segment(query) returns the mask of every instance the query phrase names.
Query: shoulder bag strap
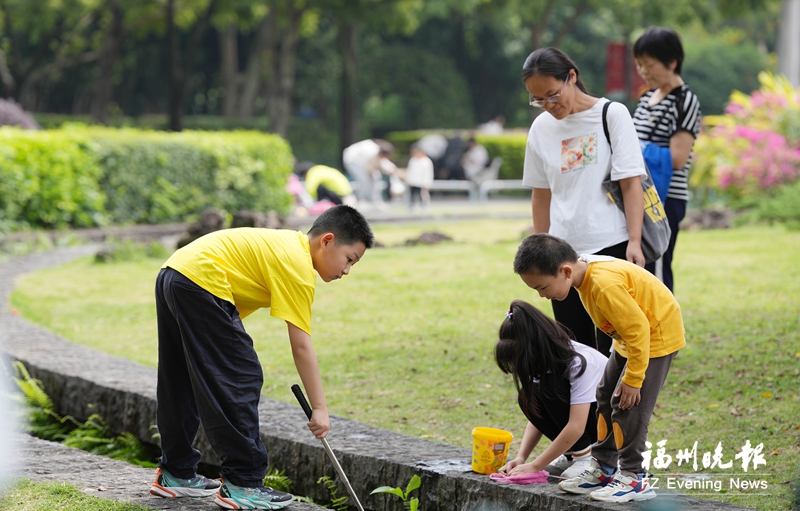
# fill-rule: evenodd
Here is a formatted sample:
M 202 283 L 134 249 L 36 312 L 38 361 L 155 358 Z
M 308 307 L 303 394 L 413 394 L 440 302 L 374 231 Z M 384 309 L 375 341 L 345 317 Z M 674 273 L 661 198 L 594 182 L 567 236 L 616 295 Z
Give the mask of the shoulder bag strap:
M 602 120 L 604 133 L 610 148 L 611 148 L 611 153 L 613 153 L 613 148 L 611 145 L 610 135 L 608 126 L 607 117 L 607 112 L 610 105 L 612 101 L 608 101 L 603 105 L 602 114 Z

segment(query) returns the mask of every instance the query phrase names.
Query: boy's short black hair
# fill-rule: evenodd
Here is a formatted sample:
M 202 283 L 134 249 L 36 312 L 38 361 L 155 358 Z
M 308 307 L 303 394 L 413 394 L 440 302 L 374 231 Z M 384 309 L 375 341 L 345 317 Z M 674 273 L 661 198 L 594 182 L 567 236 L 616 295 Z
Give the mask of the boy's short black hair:
M 665 67 L 669 67 L 672 62 L 676 60 L 675 74 L 680 75 L 682 68 L 682 64 L 684 57 L 684 52 L 679 35 L 672 29 L 661 27 L 653 27 L 646 30 L 643 35 L 638 38 L 634 45 L 633 50 L 634 57 L 637 58 L 647 55 L 660 61 Z
M 345 205 L 338 205 L 328 209 L 317 217 L 307 234 L 312 237 L 317 236 L 330 232 L 334 234 L 336 244 L 352 245 L 360 241 L 368 248 L 372 248 L 374 244 L 374 235 L 367 221 L 362 214 L 352 207 Z
M 532 234 L 524 239 L 517 252 L 514 262 L 514 271 L 518 274 L 527 274 L 534 273 L 540 275 L 549 275 L 556 276 L 561 265 L 566 262 L 577 262 L 578 257 L 571 245 L 562 239 L 545 233 Z

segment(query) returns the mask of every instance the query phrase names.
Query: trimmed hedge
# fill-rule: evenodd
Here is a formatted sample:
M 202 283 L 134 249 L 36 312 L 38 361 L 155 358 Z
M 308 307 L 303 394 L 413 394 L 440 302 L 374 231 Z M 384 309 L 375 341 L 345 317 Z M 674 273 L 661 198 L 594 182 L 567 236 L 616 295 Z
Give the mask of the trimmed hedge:
M 263 116 L 242 119 L 238 118 L 207 115 L 190 115 L 182 117 L 182 125 L 184 130 L 221 131 L 248 130 L 268 132 L 270 128 L 269 120 Z M 108 120 L 107 126 L 117 128 L 135 128 L 162 131 L 169 131 L 169 120 L 167 114 L 152 114 L 135 117 L 113 116 Z M 41 113 L 36 113 L 32 115 L 43 129 L 58 129 L 65 125 L 73 123 L 79 123 L 87 125 L 104 126 L 100 122 L 87 115 L 76 115 Z
M 476 141 L 487 149 L 490 159 L 499 156 L 503 158 L 503 163 L 500 169 L 499 179 L 522 179 L 525 151 L 527 139 L 527 132 L 512 132 L 501 135 L 487 135 L 475 133 Z M 400 131 L 388 133 L 386 139 L 395 145 L 396 152 L 400 154 L 408 154 L 410 146 L 424 136 L 433 133 L 439 133 L 449 138 L 454 137 L 457 131 L 432 131 L 421 130 L 417 131 Z M 468 133 L 461 131 L 462 137 L 466 137 Z
M 215 207 L 233 212 L 243 209 L 286 213 L 292 202 L 284 187 L 292 167 L 292 155 L 288 144 L 278 136 L 254 132 L 194 132 L 168 133 L 123 129 L 81 127 L 50 131 L 26 131 L 10 128 L 0 128 L 0 231 L 30 228 L 54 228 L 100 226 L 105 224 L 158 223 L 182 221 L 208 207 Z

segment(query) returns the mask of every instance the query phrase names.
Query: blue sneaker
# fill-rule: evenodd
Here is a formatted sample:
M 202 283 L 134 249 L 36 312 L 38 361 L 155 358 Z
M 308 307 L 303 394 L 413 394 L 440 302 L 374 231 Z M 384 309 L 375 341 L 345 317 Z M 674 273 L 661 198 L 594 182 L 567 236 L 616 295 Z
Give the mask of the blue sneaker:
M 219 489 L 215 502 L 219 506 L 226 509 L 240 510 L 243 509 L 249 510 L 253 509 L 272 510 L 276 510 L 284 508 L 292 502 L 293 498 L 291 494 L 274 490 L 272 488 L 263 486 L 259 487 L 242 487 L 234 485 L 229 482 L 225 482 Z
M 639 476 L 631 472 L 621 471 L 613 476 L 613 480 L 603 488 L 593 491 L 589 496 L 591 500 L 607 502 L 615 502 L 619 503 L 633 501 L 642 501 L 651 499 L 657 496 L 655 491 L 649 486 L 649 482 L 646 476 Z
M 608 485 L 613 480 L 613 475 L 605 474 L 596 460 L 593 459 L 586 463 L 582 472 L 575 477 L 562 481 L 558 484 L 558 488 L 565 492 L 573 494 L 589 494 Z
M 220 485 L 218 481 L 212 480 L 200 475 L 197 475 L 190 479 L 181 479 L 174 476 L 166 470 L 159 468 L 156 471 L 156 477 L 150 489 L 150 494 L 166 498 L 193 497 L 200 497 L 211 496 L 218 492 Z

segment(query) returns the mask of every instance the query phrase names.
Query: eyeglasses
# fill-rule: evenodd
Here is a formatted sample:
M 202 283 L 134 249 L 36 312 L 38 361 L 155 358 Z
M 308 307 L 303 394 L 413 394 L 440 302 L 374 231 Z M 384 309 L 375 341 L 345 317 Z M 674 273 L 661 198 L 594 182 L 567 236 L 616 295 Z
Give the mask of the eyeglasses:
M 566 84 L 570 77 L 570 75 L 568 75 L 564 82 L 561 89 L 559 93 L 553 95 L 543 100 L 535 100 L 532 95 L 529 95 L 529 102 L 530 106 L 534 106 L 540 108 L 544 108 L 545 104 L 549 103 L 553 103 L 557 102 L 563 93 L 564 88 Z

